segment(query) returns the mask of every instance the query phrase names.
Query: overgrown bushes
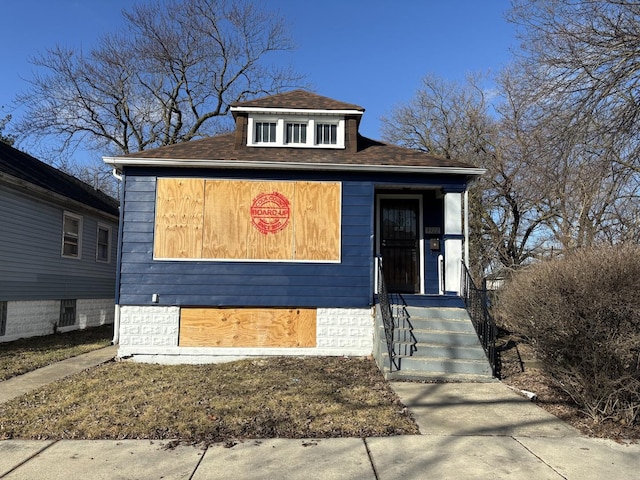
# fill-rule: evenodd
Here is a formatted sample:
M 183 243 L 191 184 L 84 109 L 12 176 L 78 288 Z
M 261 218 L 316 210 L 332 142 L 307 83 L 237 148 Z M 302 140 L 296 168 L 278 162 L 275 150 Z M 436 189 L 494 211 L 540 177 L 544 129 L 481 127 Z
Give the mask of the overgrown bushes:
M 498 318 L 506 328 L 528 337 L 544 367 L 559 383 L 587 415 L 597 421 L 613 420 L 625 424 L 640 423 L 640 246 L 625 246 L 605 249 L 581 249 L 568 256 L 529 267 L 515 275 L 500 294 L 497 309 Z

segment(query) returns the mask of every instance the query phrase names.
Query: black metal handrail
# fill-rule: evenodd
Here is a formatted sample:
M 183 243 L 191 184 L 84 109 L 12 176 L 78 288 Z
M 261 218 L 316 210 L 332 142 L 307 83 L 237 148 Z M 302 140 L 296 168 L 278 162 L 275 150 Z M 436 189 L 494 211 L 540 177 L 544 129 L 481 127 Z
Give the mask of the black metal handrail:
M 497 328 L 494 320 L 489 310 L 487 291 L 485 288 L 481 289 L 476 286 L 466 265 L 462 262 L 462 276 L 461 295 L 465 303 L 465 305 L 489 362 L 494 376 L 498 376 L 499 363 L 498 363 L 496 347 Z
M 394 346 L 394 322 L 392 308 L 389 301 L 389 297 L 384 276 L 382 257 L 378 257 L 378 269 L 377 292 L 381 315 L 383 323 L 389 359 L 389 371 L 392 372 L 394 368 L 399 371 Z

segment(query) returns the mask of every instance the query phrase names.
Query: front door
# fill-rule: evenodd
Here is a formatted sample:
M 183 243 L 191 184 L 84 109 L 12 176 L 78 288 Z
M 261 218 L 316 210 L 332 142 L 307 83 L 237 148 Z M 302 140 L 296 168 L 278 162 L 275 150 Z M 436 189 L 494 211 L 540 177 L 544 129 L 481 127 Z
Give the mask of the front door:
M 380 251 L 383 261 L 383 265 L 388 291 L 392 293 L 420 293 L 420 253 L 419 224 L 420 202 L 415 198 L 380 198 Z

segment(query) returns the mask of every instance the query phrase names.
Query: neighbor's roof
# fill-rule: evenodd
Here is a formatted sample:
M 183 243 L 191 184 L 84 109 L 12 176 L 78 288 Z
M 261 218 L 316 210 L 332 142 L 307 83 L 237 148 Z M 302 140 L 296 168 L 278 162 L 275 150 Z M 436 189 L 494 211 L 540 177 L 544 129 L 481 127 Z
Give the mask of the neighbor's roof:
M 54 168 L 30 155 L 18 150 L 7 144 L 0 142 L 0 180 L 9 176 L 81 203 L 109 214 L 117 216 L 119 213 L 117 201 L 109 196 L 74 177 Z
M 252 100 L 241 102 L 235 102 L 231 104 L 232 111 L 235 109 L 253 108 L 268 109 L 310 110 L 337 110 L 341 111 L 350 110 L 364 112 L 364 108 L 354 104 L 343 102 L 303 90 L 295 90 Z

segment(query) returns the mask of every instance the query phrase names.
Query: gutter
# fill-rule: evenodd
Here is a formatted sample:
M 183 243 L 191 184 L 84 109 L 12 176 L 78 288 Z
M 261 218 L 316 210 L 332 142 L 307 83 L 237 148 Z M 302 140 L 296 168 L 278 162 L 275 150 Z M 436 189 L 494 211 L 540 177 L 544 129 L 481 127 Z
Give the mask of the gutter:
M 126 166 L 137 167 L 173 167 L 241 169 L 276 170 L 310 170 L 364 172 L 406 173 L 451 174 L 478 176 L 485 173 L 486 169 L 482 168 L 417 166 L 353 164 L 311 163 L 287 162 L 261 161 L 199 160 L 187 159 L 163 159 L 120 157 L 103 157 L 103 161 L 116 169 L 121 169 Z

